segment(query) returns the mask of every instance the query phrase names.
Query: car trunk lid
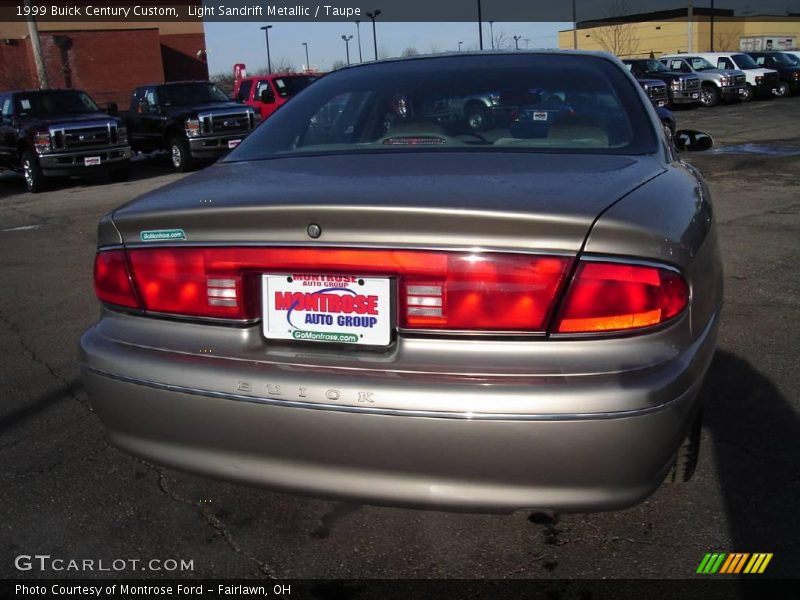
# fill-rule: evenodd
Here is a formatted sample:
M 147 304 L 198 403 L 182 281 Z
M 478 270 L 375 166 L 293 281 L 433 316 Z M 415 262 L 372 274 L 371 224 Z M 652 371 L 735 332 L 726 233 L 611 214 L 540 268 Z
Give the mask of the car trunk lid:
M 257 161 L 220 163 L 133 201 L 112 213 L 117 231 L 101 228 L 100 246 L 121 242 L 132 245 L 169 241 L 163 237 L 142 238 L 145 231 L 181 231 L 184 237 L 174 237 L 169 243 L 250 245 L 255 244 L 311 244 L 436 247 L 483 247 L 501 250 L 578 252 L 594 220 L 613 203 L 664 171 L 663 163 L 652 155 L 643 157 L 515 152 L 492 153 L 468 152 L 402 152 L 287 158 Z M 310 238 L 307 227 L 314 222 L 322 229 L 318 239 Z

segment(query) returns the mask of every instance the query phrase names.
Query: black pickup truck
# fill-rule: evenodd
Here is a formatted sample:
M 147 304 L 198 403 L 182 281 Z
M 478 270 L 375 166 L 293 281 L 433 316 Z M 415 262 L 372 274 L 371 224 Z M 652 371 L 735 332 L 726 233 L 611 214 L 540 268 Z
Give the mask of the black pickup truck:
M 35 193 L 44 190 L 52 177 L 81 176 L 101 171 L 107 171 L 113 180 L 120 181 L 129 179 L 131 150 L 123 121 L 102 112 L 91 98 L 83 91 L 72 89 L 0 92 L 0 170 L 22 171 L 28 191 Z
M 627 59 L 623 61 L 637 79 L 657 79 L 667 83 L 669 94 L 669 104 L 674 105 L 699 104 L 701 100 L 702 85 L 699 77 L 692 74 L 684 74 L 670 70 L 662 63 L 654 59 Z
M 128 129 L 134 151 L 147 152 L 158 150 L 167 150 L 174 168 L 183 172 L 191 169 L 197 160 L 218 158 L 240 143 L 256 126 L 256 115 L 253 108 L 234 103 L 218 88 L 210 82 L 190 81 L 149 85 L 136 88 L 132 95 L 130 111 L 121 113 Z
M 765 52 L 752 52 L 748 53 L 755 62 L 760 67 L 776 70 L 778 72 L 780 80 L 776 88 L 776 96 L 780 97 L 784 97 L 788 96 L 792 93 L 800 92 L 800 66 L 797 65 L 791 56 L 778 51 L 767 51 Z

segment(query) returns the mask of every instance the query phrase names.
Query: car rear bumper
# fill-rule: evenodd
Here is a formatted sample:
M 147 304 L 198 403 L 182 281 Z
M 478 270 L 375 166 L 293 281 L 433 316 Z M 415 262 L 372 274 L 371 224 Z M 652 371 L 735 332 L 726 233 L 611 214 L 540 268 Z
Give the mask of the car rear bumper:
M 713 352 L 716 321 L 711 323 L 694 345 L 655 367 L 615 373 L 585 383 L 578 375 L 539 377 L 519 385 L 498 376 L 424 376 L 411 373 L 362 376 L 357 372 L 238 361 L 161 351 L 122 340 L 108 317 L 85 333 L 80 343 L 84 383 L 91 401 L 113 440 L 122 449 L 156 463 L 217 478 L 286 491 L 369 503 L 471 511 L 507 512 L 522 508 L 551 508 L 563 511 L 617 510 L 641 502 L 660 485 L 700 406 L 696 396 Z M 347 403 L 348 389 L 375 389 L 374 397 L 383 399 L 385 390 L 431 402 L 455 390 L 462 406 L 494 404 L 498 411 L 400 409 L 372 401 L 372 394 Z M 210 389 L 209 371 L 221 368 L 229 389 Z M 518 413 L 506 408 L 520 397 L 536 410 Z M 289 394 L 292 383 L 300 388 L 300 397 Z M 265 372 L 273 384 L 256 383 Z M 605 409 L 624 400 L 632 406 Z M 597 406 L 596 411 L 565 408 Z M 316 388 L 326 391 L 313 397 Z
M 131 146 L 119 146 L 118 147 L 102 148 L 94 150 L 82 150 L 78 152 L 68 152 L 40 155 L 39 161 L 43 174 L 47 176 L 79 176 L 116 167 L 120 167 L 131 158 Z M 85 158 L 100 158 L 100 165 L 85 165 Z

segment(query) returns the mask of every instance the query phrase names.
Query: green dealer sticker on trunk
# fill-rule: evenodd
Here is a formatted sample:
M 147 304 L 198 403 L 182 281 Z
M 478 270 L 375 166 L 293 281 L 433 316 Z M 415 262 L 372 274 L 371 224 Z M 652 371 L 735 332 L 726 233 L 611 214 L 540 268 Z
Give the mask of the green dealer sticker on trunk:
M 141 241 L 160 241 L 181 240 L 185 240 L 186 238 L 184 230 L 180 229 L 168 229 L 166 230 L 158 230 L 140 231 L 140 237 Z

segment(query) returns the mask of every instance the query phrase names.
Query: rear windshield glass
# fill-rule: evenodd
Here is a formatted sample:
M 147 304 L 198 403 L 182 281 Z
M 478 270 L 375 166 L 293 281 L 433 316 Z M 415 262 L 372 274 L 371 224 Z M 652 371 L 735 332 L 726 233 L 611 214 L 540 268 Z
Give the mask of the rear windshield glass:
M 782 56 L 787 62 L 790 66 L 800 66 L 800 58 L 794 55 L 790 54 L 783 54 L 779 55 Z
M 309 76 L 296 76 L 292 77 L 275 78 L 274 82 L 275 88 L 280 96 L 285 98 L 293 96 L 302 90 L 315 80 L 317 77 Z
M 743 69 L 753 69 L 758 67 L 754 60 L 748 55 L 744 54 L 736 54 L 732 56 L 732 57 L 738 68 Z
M 658 149 L 654 129 L 634 81 L 619 67 L 606 59 L 593 56 L 521 53 L 451 56 L 382 63 L 337 71 L 321 79 L 255 130 L 226 160 L 233 161 L 319 153 L 477 150 L 486 151 L 554 151 L 616 153 L 651 153 Z
M 183 84 L 164 86 L 159 89 L 159 97 L 161 101 L 165 106 L 172 105 L 189 105 L 220 102 L 230 102 L 230 99 L 218 88 L 214 84 L 206 83 L 189 83 Z
M 700 57 L 693 57 L 688 60 L 692 68 L 697 71 L 710 70 L 714 70 L 717 68 L 708 61 Z
M 53 116 L 71 114 L 94 113 L 99 111 L 98 107 L 90 97 L 83 92 L 70 90 L 58 90 L 34 92 L 16 95 L 17 112 L 23 116 L 38 117 Z

